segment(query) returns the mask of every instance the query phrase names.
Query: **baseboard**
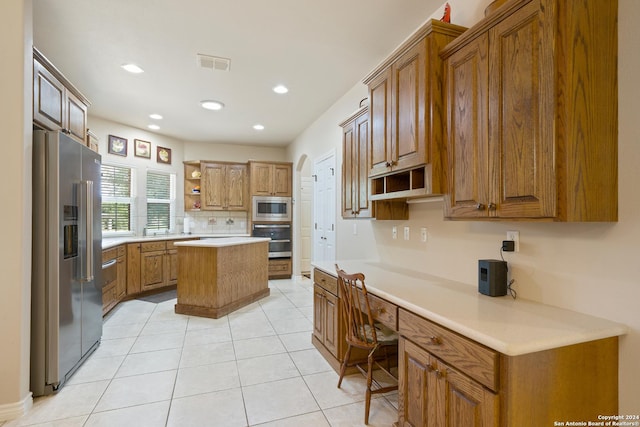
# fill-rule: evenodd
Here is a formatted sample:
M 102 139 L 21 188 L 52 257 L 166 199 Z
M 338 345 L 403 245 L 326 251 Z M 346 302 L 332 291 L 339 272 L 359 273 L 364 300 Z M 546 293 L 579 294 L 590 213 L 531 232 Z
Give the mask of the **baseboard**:
M 0 422 L 12 420 L 20 417 L 26 414 L 31 408 L 33 404 L 32 392 L 29 392 L 27 396 L 19 402 L 4 404 L 0 405 Z

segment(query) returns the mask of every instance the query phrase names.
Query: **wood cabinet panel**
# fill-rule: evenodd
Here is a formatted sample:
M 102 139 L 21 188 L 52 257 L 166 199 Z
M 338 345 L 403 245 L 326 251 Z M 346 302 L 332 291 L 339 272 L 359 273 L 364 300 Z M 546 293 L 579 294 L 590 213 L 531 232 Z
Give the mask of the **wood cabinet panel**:
M 87 112 L 89 101 L 61 74 L 59 70 L 34 47 L 33 52 L 33 120 L 39 127 L 53 131 L 59 130 L 67 134 L 82 144 L 86 144 L 87 130 Z
M 126 296 L 127 292 L 127 265 L 125 256 L 119 256 L 117 259 L 117 275 L 116 296 L 119 301 Z
M 400 308 L 399 313 L 399 330 L 401 334 L 436 356 L 444 359 L 449 363 L 463 370 L 469 376 L 492 390 L 497 390 L 499 378 L 499 353 L 457 334 L 430 321 Z
M 391 157 L 391 113 L 391 70 L 387 69 L 367 84 L 369 85 L 370 118 L 370 137 L 368 155 L 369 177 L 380 175 L 390 171 L 391 166 L 389 160 Z
M 47 129 L 54 130 L 62 129 L 64 124 L 65 90 L 64 85 L 58 80 L 38 61 L 34 59 L 33 69 L 34 79 L 34 90 L 33 117 L 34 121 Z
M 84 143 L 87 132 L 87 106 L 77 97 L 70 92 L 66 92 L 66 116 L 67 130 L 69 134 Z
M 399 426 L 458 426 L 481 427 L 496 427 L 499 415 L 498 396 L 484 388 L 480 384 L 444 363 L 424 349 L 403 337 L 399 344 Z
M 482 35 L 451 56 L 448 61 L 447 74 L 447 84 L 448 116 L 446 133 L 448 142 L 449 166 L 449 192 L 445 197 L 445 216 L 451 217 L 456 216 L 479 217 L 486 216 L 485 204 L 488 196 L 488 182 L 484 178 L 488 173 L 488 124 L 487 120 L 488 104 L 488 96 L 485 82 L 488 80 L 488 36 Z
M 288 197 L 292 196 L 292 163 L 281 163 L 253 162 L 249 162 L 250 186 L 250 196 L 267 196 Z
M 140 271 L 141 277 L 141 286 L 142 290 L 147 290 L 166 285 L 166 256 L 165 251 L 155 251 L 153 252 L 143 252 L 141 255 L 141 267 Z
M 201 172 L 201 209 L 206 210 L 248 210 L 248 195 L 247 169 L 246 164 L 212 163 L 201 162 L 200 166 Z
M 364 107 L 340 125 L 343 129 L 342 186 L 342 218 L 371 218 L 374 212 L 373 203 L 369 199 L 369 185 L 367 160 L 369 147 L 369 129 L 368 108 Z
M 487 17 L 441 51 L 447 68 L 446 91 L 447 127 L 446 133 L 450 164 L 449 192 L 445 200 L 445 215 L 450 218 L 480 219 L 493 218 L 567 221 L 617 221 L 617 12 L 617 2 L 583 2 L 565 14 L 564 4 L 556 0 L 513 1 Z
M 132 243 L 127 245 L 127 294 L 133 295 L 141 292 L 141 258 L 140 243 Z
M 273 191 L 275 196 L 282 197 L 292 197 L 292 164 L 274 164 L 274 176 Z

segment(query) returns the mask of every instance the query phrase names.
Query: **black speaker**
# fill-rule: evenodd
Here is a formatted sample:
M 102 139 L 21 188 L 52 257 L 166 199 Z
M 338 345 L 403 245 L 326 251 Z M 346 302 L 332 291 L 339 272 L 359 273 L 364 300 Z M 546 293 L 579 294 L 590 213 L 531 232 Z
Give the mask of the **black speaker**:
M 506 261 L 497 260 L 493 260 L 479 260 L 478 265 L 478 289 L 480 293 L 490 296 L 503 296 L 507 294 L 507 265 Z

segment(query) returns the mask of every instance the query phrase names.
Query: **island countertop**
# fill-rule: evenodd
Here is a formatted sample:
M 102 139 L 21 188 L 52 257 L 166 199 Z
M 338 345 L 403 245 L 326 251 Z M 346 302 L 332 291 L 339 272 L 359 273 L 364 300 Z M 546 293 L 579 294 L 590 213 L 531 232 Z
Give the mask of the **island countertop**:
M 174 243 L 176 247 L 209 247 L 213 248 L 230 246 L 243 245 L 264 242 L 268 242 L 272 239 L 263 237 L 225 237 L 221 238 L 216 238 L 178 242 Z
M 474 286 L 413 271 L 400 269 L 375 261 L 351 261 L 336 261 L 340 268 L 349 273 L 362 272 L 365 276 L 365 284 L 370 292 L 411 312 L 428 319 L 509 356 L 514 356 L 626 334 L 627 326 L 609 320 L 520 298 L 514 300 L 510 296 L 492 297 L 480 294 Z M 336 277 L 335 262 L 312 262 L 314 267 Z

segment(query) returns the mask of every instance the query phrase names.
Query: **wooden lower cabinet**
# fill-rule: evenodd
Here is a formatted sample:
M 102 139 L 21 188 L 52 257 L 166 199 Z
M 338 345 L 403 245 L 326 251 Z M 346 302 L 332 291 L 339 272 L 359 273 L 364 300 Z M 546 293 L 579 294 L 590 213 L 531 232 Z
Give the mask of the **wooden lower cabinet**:
M 399 426 L 463 426 L 468 427 L 497 426 L 498 414 L 498 395 L 456 370 L 405 338 L 401 338 L 399 344 Z
M 334 357 L 341 358 L 338 353 L 338 323 L 338 297 L 317 285 L 314 285 L 314 335 Z
M 399 314 L 399 422 L 399 426 L 504 427 L 519 426 L 526 427 L 549 426 L 560 420 L 598 420 L 598 415 L 618 412 L 618 338 L 613 337 L 515 356 L 504 355 L 401 308 Z
M 269 259 L 268 265 L 268 269 L 269 279 L 281 279 L 290 278 L 292 274 L 292 263 L 290 258 L 283 259 L 279 259 Z
M 131 295 L 168 286 L 176 285 L 178 277 L 178 256 L 176 247 L 174 245 L 175 242 L 194 239 L 182 239 L 178 240 L 154 241 L 135 243 L 128 244 L 127 261 L 127 294 Z
M 103 250 L 102 255 L 102 263 L 104 263 L 116 261 L 116 275 L 107 283 L 102 284 L 102 295 L 103 315 L 107 313 L 116 306 L 118 302 L 126 296 L 126 282 L 127 278 L 126 263 L 126 246 L 120 246 Z
M 344 328 L 340 327 L 342 320 L 340 309 L 337 286 L 337 279 L 316 269 L 314 271 L 314 319 L 313 336 L 312 340 L 316 348 L 320 351 L 335 370 L 337 370 L 343 357 L 344 347 Z
M 117 273 L 116 292 L 116 296 L 119 301 L 126 296 L 127 292 L 127 269 L 126 248 L 124 245 L 117 247 Z
M 148 290 L 164 286 L 167 281 L 166 274 L 167 266 L 166 251 L 164 250 L 159 251 L 141 252 L 141 268 L 140 272 L 141 276 L 141 290 Z

